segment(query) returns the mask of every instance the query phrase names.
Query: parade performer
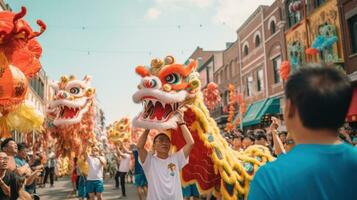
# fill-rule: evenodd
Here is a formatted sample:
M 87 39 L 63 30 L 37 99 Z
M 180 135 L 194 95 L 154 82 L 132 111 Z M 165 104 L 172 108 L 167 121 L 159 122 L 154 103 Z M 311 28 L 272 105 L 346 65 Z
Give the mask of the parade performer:
M 53 138 L 57 139 L 57 148 L 56 154 L 57 156 L 79 157 L 86 149 L 89 143 L 94 144 L 96 140 L 94 131 L 95 109 L 94 110 L 95 102 L 95 89 L 90 86 L 91 81 L 91 77 L 85 76 L 83 80 L 76 79 L 74 76 L 66 77 L 68 76 L 62 76 L 59 82 L 53 83 L 52 86 L 55 91 L 54 99 L 50 101 L 47 111 L 47 128 L 52 134 Z
M 155 129 L 160 130 L 168 135 L 173 146 L 173 151 L 180 150 L 186 143 L 179 124 L 178 123 L 180 119 L 175 113 L 183 107 L 188 108 L 184 113 L 184 121 L 192 135 L 195 143 L 189 157 L 189 164 L 183 168 L 181 176 L 181 181 L 184 187 L 191 185 L 195 185 L 201 195 L 208 194 L 212 192 L 217 196 L 221 196 L 225 199 L 233 199 L 233 200 L 246 198 L 249 188 L 249 184 L 258 168 L 267 162 L 274 160 L 268 149 L 262 146 L 253 146 L 242 152 L 236 152 L 229 147 L 226 141 L 221 135 L 215 121 L 211 118 L 207 109 L 203 102 L 200 86 L 199 74 L 195 70 L 197 62 L 192 60 L 187 65 L 177 64 L 172 56 L 167 56 L 163 61 L 159 59 L 153 59 L 150 67 L 137 66 L 136 71 L 142 78 L 141 82 L 138 87 L 138 91 L 133 96 L 134 103 L 143 103 L 144 110 L 133 119 L 133 126 L 149 129 Z
M 84 156 L 87 160 L 88 166 L 89 166 L 86 184 L 86 191 L 89 195 L 89 200 L 94 200 L 96 196 L 97 200 L 103 200 L 102 194 L 104 190 L 103 175 L 103 170 L 107 163 L 105 158 L 101 153 L 98 147 L 97 146 L 93 146 L 90 150 L 91 150 L 91 154 L 87 154 L 87 151 L 84 152 Z
M 139 160 L 141 164 L 148 181 L 148 189 L 147 200 L 155 200 L 178 199 L 183 199 L 183 195 L 181 189 L 180 172 L 184 166 L 188 164 L 189 156 L 194 144 L 194 141 L 190 132 L 183 118 L 183 114 L 181 111 L 177 111 L 176 117 L 177 115 L 180 130 L 185 141 L 185 145 L 178 151 L 170 155 L 171 144 L 170 137 L 164 133 L 160 133 L 155 136 L 153 144 L 154 146 L 154 152 L 148 152 L 144 147 L 150 130 L 148 129 L 140 136 L 138 146 Z
M 28 78 L 32 77 L 41 69 L 41 65 L 39 59 L 42 53 L 42 49 L 36 38 L 44 32 L 47 26 L 40 20 L 36 21 L 40 28 L 39 32 L 33 31 L 29 24 L 25 20 L 21 19 L 26 15 L 26 8 L 22 7 L 20 13 L 15 13 L 7 11 L 0 12 L 0 96 L 0 138 L 11 137 L 9 130 L 20 129 L 21 131 L 32 130 L 41 126 L 43 118 L 36 113 L 34 109 L 25 105 L 21 105 L 24 101 L 28 88 Z M 17 123 L 20 121 L 24 123 Z

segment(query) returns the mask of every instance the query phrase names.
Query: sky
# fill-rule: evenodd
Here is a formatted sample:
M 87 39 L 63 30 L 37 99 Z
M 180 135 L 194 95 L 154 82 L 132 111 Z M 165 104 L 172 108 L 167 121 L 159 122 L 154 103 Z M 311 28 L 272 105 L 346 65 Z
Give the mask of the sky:
M 45 71 L 51 79 L 58 80 L 61 75 L 74 75 L 81 79 L 87 74 L 93 77 L 92 86 L 96 89 L 100 107 L 104 110 L 107 124 L 125 116 L 133 117 L 141 110 L 141 106 L 133 103 L 132 96 L 136 90 L 140 79 L 134 72 L 136 65 L 149 65 L 152 58 L 163 58 L 168 55 L 173 55 L 178 62 L 184 63 L 198 46 L 206 50 L 224 50 L 226 42 L 231 42 L 237 40 L 236 31 L 239 27 L 259 5 L 270 5 L 274 0 L 5 0 L 10 6 L 14 12 L 18 12 L 21 6 L 26 6 L 28 12 L 25 18 L 35 30 L 39 30 L 35 24 L 37 19 L 43 20 L 47 26 L 46 32 L 38 38 L 43 48 L 41 62 Z

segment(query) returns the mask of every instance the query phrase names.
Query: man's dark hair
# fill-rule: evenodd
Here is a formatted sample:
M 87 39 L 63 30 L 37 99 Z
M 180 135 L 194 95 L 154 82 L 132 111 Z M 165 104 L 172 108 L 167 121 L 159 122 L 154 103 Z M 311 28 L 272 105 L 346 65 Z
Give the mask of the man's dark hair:
M 21 151 L 29 147 L 27 145 L 26 143 L 18 143 L 17 145 L 18 151 Z
M 255 136 L 256 140 L 265 139 L 267 142 L 267 137 L 265 132 L 262 130 L 257 130 L 255 134 Z
M 300 116 L 303 126 L 310 129 L 325 129 L 336 130 L 343 125 L 352 97 L 352 88 L 348 78 L 341 71 L 337 70 L 335 66 L 327 66 L 323 64 L 310 64 L 300 68 L 296 72 L 291 75 L 286 84 L 285 91 L 286 98 L 290 100 Z
M 6 146 L 7 148 L 7 146 L 10 141 L 14 141 L 13 138 L 7 138 L 1 143 L 1 147 L 0 145 L 2 152 Z
M 247 138 L 251 140 L 253 142 L 254 142 L 256 138 L 255 137 L 253 134 L 245 134 L 242 139 Z
M 159 133 L 154 137 L 153 142 L 154 145 L 156 142 L 156 140 L 159 136 L 164 135 L 165 136 L 171 141 L 169 137 L 170 136 L 168 136 L 164 133 Z

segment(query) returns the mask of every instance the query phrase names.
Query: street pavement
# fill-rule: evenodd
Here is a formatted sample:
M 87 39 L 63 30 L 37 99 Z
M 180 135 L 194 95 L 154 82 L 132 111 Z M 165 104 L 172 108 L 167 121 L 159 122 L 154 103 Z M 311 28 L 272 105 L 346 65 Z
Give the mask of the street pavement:
M 51 187 L 47 186 L 46 188 L 39 188 L 37 192 L 41 199 L 42 200 L 74 200 L 79 199 L 75 197 L 77 196 L 72 195 L 72 186 L 69 178 L 62 178 L 55 182 L 55 186 L 51 188 Z M 104 200 L 118 200 L 121 193 L 121 189 L 114 189 L 114 181 L 115 180 L 111 179 L 106 181 L 105 182 L 103 197 Z M 126 184 L 126 187 L 127 197 L 123 197 L 119 199 L 128 200 L 137 200 L 138 198 L 135 186 L 132 184 Z

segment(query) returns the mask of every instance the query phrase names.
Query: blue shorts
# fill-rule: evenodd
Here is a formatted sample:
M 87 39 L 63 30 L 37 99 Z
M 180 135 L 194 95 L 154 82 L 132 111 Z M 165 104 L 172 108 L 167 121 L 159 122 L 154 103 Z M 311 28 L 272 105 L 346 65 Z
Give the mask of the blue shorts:
M 87 193 L 102 193 L 104 190 L 103 180 L 87 180 L 86 183 L 86 187 Z
M 191 184 L 185 187 L 182 187 L 183 195 L 184 198 L 195 197 L 200 197 L 200 195 L 198 191 L 197 186 L 195 184 Z
M 143 174 L 138 174 L 134 175 L 134 185 L 137 187 L 142 187 L 147 186 L 148 183 L 147 182 L 146 176 Z
M 78 185 L 78 197 L 85 198 L 87 197 L 86 186 L 86 178 L 83 176 L 79 176 Z

